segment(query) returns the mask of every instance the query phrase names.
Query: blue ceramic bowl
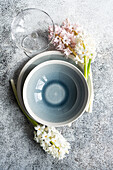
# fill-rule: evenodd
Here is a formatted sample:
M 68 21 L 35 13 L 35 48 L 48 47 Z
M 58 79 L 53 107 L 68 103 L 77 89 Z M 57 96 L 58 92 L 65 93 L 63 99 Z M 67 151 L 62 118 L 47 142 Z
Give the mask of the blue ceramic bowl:
M 30 116 L 38 122 L 49 126 L 60 126 L 68 124 L 72 122 L 84 112 L 87 104 L 88 98 L 88 87 L 85 79 L 82 73 L 73 65 L 67 62 L 63 61 L 55 60 L 51 60 L 53 61 L 47 61 L 37 66 L 30 72 L 25 81 L 23 89 L 23 98 L 24 104 Z

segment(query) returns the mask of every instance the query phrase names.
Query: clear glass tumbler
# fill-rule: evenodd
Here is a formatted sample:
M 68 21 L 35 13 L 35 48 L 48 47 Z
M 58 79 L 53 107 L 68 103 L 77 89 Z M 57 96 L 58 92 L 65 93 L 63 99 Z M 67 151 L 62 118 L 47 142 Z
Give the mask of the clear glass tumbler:
M 35 55 L 46 50 L 49 46 L 51 42 L 54 37 L 54 33 L 53 36 L 50 40 L 48 37 L 49 32 L 48 31 L 49 26 L 51 26 L 53 29 L 54 32 L 55 28 L 54 23 L 53 21 L 49 15 L 44 11 L 36 8 L 27 8 L 29 9 L 21 10 L 13 20 L 11 27 L 11 30 L 12 38 L 16 44 L 16 46 L 20 48 L 30 57 Z

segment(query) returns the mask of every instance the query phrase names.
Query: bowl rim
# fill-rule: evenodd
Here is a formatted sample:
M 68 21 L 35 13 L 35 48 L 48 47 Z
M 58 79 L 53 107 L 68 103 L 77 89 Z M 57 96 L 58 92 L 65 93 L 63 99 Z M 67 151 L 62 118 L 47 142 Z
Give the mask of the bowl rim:
M 26 78 L 26 79 L 23 86 L 23 102 L 26 109 L 30 116 L 36 121 L 42 124 L 49 126 L 53 126 L 58 127 L 68 125 L 73 122 L 84 113 L 87 106 L 89 94 L 87 81 L 86 80 L 83 74 L 77 67 L 70 63 L 66 61 L 56 60 L 49 60 L 51 61 L 46 61 L 40 64 L 33 69 L 31 71 Z M 83 106 L 81 108 L 77 114 L 70 119 L 62 122 L 52 122 L 46 121 L 37 116 L 31 109 L 27 101 L 27 96 L 26 98 L 27 90 L 27 86 L 30 79 L 35 72 L 41 68 L 47 65 L 48 64 L 59 64 L 63 65 L 62 64 L 67 66 L 71 68 L 78 73 L 81 78 L 81 79 L 83 82 L 85 89 L 85 97 Z
M 26 49 L 26 48 L 20 46 L 16 41 L 16 39 L 13 34 L 14 24 L 17 18 L 21 13 L 31 10 L 39 11 L 42 12 L 47 15 L 50 19 L 52 23 L 53 29 L 53 36 L 49 42 L 43 50 L 39 50 L 39 52 L 42 52 L 46 50 L 46 48 L 47 50 L 49 46 L 54 38 L 55 34 L 55 25 L 53 20 L 49 14 L 45 11 L 41 9 L 37 8 L 24 8 L 26 9 L 21 9 L 16 15 L 13 19 L 11 25 L 11 36 L 13 41 L 15 42 L 16 46 L 24 51 L 25 51 L 25 53 L 33 53 L 31 52 L 30 52 L 31 50 L 30 51 Z M 34 49 L 33 51 L 35 55 L 35 53 L 38 54 L 38 50 L 35 51 Z

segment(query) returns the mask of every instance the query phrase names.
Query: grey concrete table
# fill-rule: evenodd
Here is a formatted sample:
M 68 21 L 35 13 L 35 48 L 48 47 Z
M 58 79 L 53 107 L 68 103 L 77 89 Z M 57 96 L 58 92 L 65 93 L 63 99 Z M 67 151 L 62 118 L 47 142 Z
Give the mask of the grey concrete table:
M 113 170 L 113 0 L 95 0 L 93 1 L 87 0 L 29 0 L 0 0 L 0 170 L 53 170 L 95 170 Z M 61 24 L 62 21 L 67 18 L 74 22 L 78 22 L 90 33 L 94 36 L 97 46 L 97 55 L 95 61 L 92 66 L 93 71 L 94 93 L 95 93 L 93 111 L 91 114 L 85 113 L 75 122 L 73 123 L 71 127 L 67 127 L 59 128 L 63 135 L 71 144 L 71 150 L 69 155 L 61 161 L 53 158 L 42 150 L 38 144 L 33 141 L 33 128 L 22 113 L 18 107 L 9 83 L 10 78 L 14 78 L 16 80 L 20 70 L 28 59 L 22 51 L 15 47 L 11 39 L 10 32 L 10 25 L 15 14 L 20 10 L 29 7 L 36 7 L 44 10 L 50 14 L 55 23 Z

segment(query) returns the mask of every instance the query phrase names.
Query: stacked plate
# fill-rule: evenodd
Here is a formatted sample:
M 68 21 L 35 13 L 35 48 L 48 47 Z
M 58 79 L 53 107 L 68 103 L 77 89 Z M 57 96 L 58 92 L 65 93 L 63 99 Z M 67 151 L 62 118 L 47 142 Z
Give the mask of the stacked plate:
M 82 68 L 81 71 L 76 67 L 78 67 L 72 59 L 66 59 L 63 54 L 57 51 L 49 51 L 37 55 L 28 61 L 23 68 L 20 73 L 17 84 L 17 92 L 20 103 L 22 107 L 31 118 L 40 123 L 49 126 L 57 126 L 55 127 L 66 125 L 72 122 L 78 118 L 85 110 L 87 105 L 89 93 L 88 92 L 88 88 L 87 83 L 82 73 Z

